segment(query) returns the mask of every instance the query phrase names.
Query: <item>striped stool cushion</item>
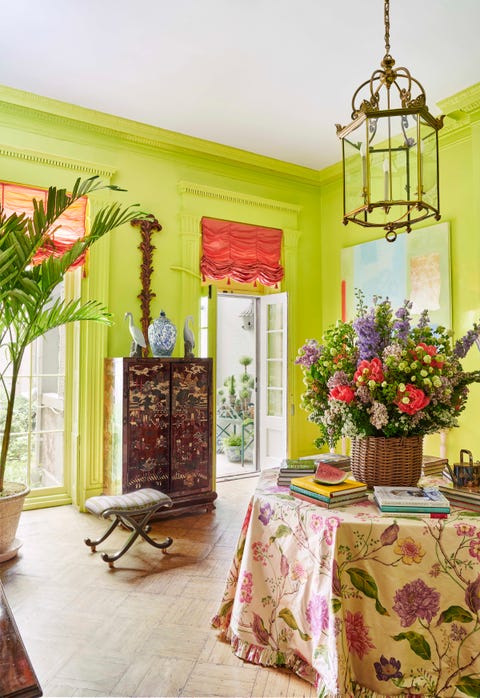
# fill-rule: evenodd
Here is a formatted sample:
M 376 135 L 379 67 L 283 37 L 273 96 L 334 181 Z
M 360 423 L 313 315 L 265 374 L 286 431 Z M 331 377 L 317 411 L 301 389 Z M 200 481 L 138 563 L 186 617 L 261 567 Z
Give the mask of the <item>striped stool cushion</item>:
M 87 510 L 96 515 L 101 516 L 104 511 L 111 509 L 129 511 L 134 512 L 154 505 L 163 503 L 164 506 L 170 507 L 174 504 L 169 496 L 157 490 L 150 488 L 144 488 L 133 492 L 119 495 L 105 495 L 93 496 L 86 500 L 85 505 Z

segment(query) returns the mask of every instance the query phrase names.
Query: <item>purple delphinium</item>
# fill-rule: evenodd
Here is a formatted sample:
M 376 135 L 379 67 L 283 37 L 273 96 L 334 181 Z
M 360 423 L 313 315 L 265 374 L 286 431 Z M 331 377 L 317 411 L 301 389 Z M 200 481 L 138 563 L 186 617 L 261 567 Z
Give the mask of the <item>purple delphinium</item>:
M 410 312 L 413 305 L 411 301 L 405 300 L 403 306 L 397 309 L 395 313 L 396 319 L 393 324 L 393 330 L 397 337 L 401 342 L 405 342 L 409 336 L 410 330 L 410 323 L 411 317 Z
M 429 326 L 430 322 L 429 314 L 427 309 L 425 309 L 421 311 L 417 326 L 419 329 L 423 329 Z
M 375 309 L 371 307 L 366 315 L 357 318 L 353 322 L 353 327 L 357 335 L 358 361 L 369 360 L 381 354 L 379 348 L 381 337 L 376 325 Z
M 312 366 L 318 359 L 322 353 L 324 348 L 314 339 L 310 339 L 299 349 L 299 354 L 295 360 L 295 363 L 304 366 L 308 368 Z
M 475 322 L 473 329 L 469 330 L 462 338 L 456 341 L 455 346 L 453 350 L 453 354 L 458 358 L 464 358 L 472 346 L 480 335 L 480 326 Z

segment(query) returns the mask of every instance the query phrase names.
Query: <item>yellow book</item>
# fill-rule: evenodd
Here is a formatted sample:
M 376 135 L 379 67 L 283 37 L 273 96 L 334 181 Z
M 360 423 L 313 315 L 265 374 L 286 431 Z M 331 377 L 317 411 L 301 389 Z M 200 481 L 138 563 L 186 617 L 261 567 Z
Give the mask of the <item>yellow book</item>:
M 313 476 L 304 476 L 296 478 L 292 478 L 290 484 L 300 488 L 306 490 L 319 494 L 325 497 L 333 497 L 353 491 L 366 490 L 367 488 L 366 484 L 348 478 L 339 484 L 331 485 L 320 484 L 315 481 Z

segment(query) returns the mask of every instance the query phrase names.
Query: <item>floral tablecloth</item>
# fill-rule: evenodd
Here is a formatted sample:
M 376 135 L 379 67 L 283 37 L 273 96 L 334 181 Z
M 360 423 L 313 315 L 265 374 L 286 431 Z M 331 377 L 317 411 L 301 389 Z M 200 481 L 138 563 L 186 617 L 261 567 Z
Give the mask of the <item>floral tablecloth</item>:
M 454 510 L 447 519 L 392 517 L 382 516 L 370 501 L 339 509 L 325 509 L 290 497 L 288 489 L 276 486 L 277 470 L 264 471 L 248 507 L 218 612 L 211 622 L 231 644 L 236 655 L 255 664 L 287 666 L 317 687 L 320 698 L 337 698 L 393 696 L 480 696 L 480 514 Z

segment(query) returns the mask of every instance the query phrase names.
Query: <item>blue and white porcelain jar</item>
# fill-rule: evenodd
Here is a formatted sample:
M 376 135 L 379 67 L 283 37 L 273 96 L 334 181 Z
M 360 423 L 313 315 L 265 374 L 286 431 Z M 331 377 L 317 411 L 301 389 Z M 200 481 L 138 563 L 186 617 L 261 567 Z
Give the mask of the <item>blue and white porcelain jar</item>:
M 177 330 L 172 321 L 167 318 L 164 311 L 162 310 L 159 317 L 152 322 L 148 328 L 148 337 L 153 356 L 160 357 L 171 356 L 176 342 Z

